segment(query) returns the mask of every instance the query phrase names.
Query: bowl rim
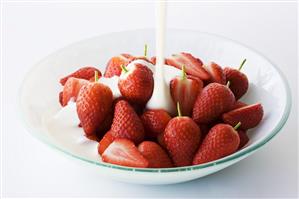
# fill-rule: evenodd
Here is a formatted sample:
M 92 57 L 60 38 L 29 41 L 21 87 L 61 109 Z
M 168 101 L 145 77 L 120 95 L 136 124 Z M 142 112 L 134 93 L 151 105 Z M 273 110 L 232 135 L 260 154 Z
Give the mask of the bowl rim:
M 264 138 L 254 145 L 247 147 L 230 155 L 217 160 L 202 164 L 196 165 L 179 167 L 167 168 L 139 168 L 123 166 L 92 160 L 77 155 L 57 146 L 53 143 L 50 142 L 38 133 L 28 133 L 40 141 L 53 148 L 65 155 L 69 157 L 70 156 L 76 159 L 102 167 L 110 168 L 119 170 L 128 171 L 132 171 L 150 173 L 163 173 L 196 170 L 219 165 L 232 161 L 247 155 L 255 151 L 270 141 L 282 128 L 285 124 L 290 114 L 292 103 L 291 91 L 287 80 L 285 76 L 282 72 L 276 65 L 260 52 L 238 41 L 228 38 L 224 36 L 213 33 L 205 32 L 198 30 L 186 29 L 168 28 L 167 31 L 171 30 L 172 31 L 191 32 L 212 37 L 230 42 L 240 46 L 249 50 L 253 52 L 258 55 L 271 64 L 274 69 L 278 74 L 282 80 L 284 88 L 286 92 L 286 105 L 285 103 L 283 114 L 279 121 L 269 135 Z M 19 95 L 17 104 L 19 112 L 20 119 L 26 128 L 27 132 L 35 132 L 39 131 L 30 125 L 26 120 L 25 114 L 22 107 L 22 97 L 24 93 L 24 87 L 26 84 L 26 82 L 30 75 L 40 64 L 42 62 L 58 52 L 69 47 L 80 43 L 89 40 L 114 34 L 119 34 L 127 32 L 145 31 L 152 31 L 154 28 L 145 28 L 143 29 L 134 29 L 122 31 L 112 32 L 102 34 L 88 38 L 83 39 L 79 41 L 69 44 L 51 53 L 32 66 L 30 70 L 26 74 L 23 80 L 19 89 Z

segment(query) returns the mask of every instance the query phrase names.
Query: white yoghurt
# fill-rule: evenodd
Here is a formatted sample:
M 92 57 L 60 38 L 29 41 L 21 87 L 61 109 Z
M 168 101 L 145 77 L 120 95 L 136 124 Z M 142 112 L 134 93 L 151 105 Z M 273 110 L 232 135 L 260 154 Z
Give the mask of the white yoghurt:
M 121 94 L 119 90 L 118 85 L 119 78 L 118 76 L 114 76 L 110 78 L 102 77 L 99 78 L 98 81 L 99 82 L 107 86 L 111 89 L 113 96 L 114 100 L 115 99 L 122 96 L 121 95 Z
M 78 127 L 79 121 L 78 115 L 77 117 L 76 104 L 72 101 L 70 101 L 67 106 L 64 107 L 59 111 L 52 117 L 45 118 L 44 122 L 44 126 L 46 129 L 51 139 L 53 139 L 55 143 L 65 150 L 72 153 L 95 161 L 99 161 L 100 159 L 96 149 L 98 144 L 96 141 L 90 140 L 86 138 L 83 129 Z

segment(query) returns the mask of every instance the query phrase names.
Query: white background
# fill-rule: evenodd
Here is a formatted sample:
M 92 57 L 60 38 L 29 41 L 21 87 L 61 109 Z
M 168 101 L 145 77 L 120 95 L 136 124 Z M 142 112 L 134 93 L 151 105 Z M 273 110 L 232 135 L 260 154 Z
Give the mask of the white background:
M 48 54 L 68 44 L 86 38 L 108 32 L 139 28 L 154 27 L 154 3 L 16 3 L 5 1 L 3 9 L 3 83 L 3 126 L 2 130 L 3 170 L 3 196 L 81 196 L 158 197 L 184 197 L 191 196 L 198 197 L 205 196 L 242 197 L 293 196 L 297 194 L 298 159 L 297 144 L 297 84 L 296 80 L 297 70 L 297 16 L 296 3 L 171 3 L 168 9 L 169 27 L 195 29 L 220 34 L 244 43 L 260 51 L 278 65 L 288 78 L 293 94 L 293 105 L 291 114 L 288 122 L 281 132 L 274 139 L 258 152 L 241 162 L 219 172 L 201 179 L 182 184 L 162 186 L 146 186 L 121 183 L 102 178 L 89 172 L 84 168 L 44 145 L 28 134 L 20 122 L 16 105 L 16 99 L 21 82 L 27 72 L 34 63 Z

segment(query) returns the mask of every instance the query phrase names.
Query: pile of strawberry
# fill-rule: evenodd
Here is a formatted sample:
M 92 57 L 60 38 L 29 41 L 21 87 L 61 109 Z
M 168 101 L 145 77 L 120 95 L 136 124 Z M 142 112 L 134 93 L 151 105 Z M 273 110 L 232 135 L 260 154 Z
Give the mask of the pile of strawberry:
M 179 115 L 172 115 L 164 110 L 151 110 L 145 109 L 145 105 L 151 97 L 154 86 L 153 72 L 147 67 L 139 63 L 127 67 L 128 64 L 137 59 L 142 59 L 155 65 L 155 58 L 137 57 L 128 54 L 124 54 L 111 58 L 107 65 L 104 77 L 108 78 L 119 75 L 118 86 L 122 97 L 114 99 L 111 89 L 107 86 L 97 81 L 102 75 L 100 71 L 94 67 L 85 67 L 61 79 L 60 82 L 64 87 L 59 96 L 61 105 L 66 106 L 70 99 L 75 100 L 80 124 L 88 138 L 99 142 L 98 151 L 104 162 L 133 167 L 163 168 L 195 165 L 213 161 L 231 154 L 245 146 L 248 142 L 247 130 L 258 125 L 263 118 L 263 109 L 260 103 L 248 105 L 238 100 L 248 91 L 248 79 L 241 69 L 246 60 L 244 60 L 239 69 L 228 67 L 223 69 L 214 62 L 204 65 L 202 61 L 188 53 L 178 53 L 164 60 L 166 64 L 182 70 L 182 75 L 171 80 L 170 89 L 173 102 L 177 107 Z

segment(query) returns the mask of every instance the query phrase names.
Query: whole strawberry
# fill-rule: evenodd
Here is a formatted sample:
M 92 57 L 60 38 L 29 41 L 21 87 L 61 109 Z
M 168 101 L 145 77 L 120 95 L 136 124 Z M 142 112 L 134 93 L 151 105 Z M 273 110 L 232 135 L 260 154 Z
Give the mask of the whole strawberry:
M 198 77 L 202 80 L 206 80 L 210 79 L 210 75 L 203 66 L 203 64 L 201 60 L 192 56 L 190 53 L 188 53 L 180 52 L 182 53 L 174 54 L 169 58 L 166 59 L 166 63 L 179 69 L 182 69 L 183 64 L 186 68 L 186 73 L 190 75 L 192 75 Z
M 89 82 L 88 80 L 76 78 L 70 77 L 64 85 L 64 87 L 61 96 L 61 104 L 62 106 L 66 106 L 71 99 L 75 101 L 77 100 L 77 97 L 80 90 L 83 86 L 88 84 Z
M 211 128 L 211 129 L 204 139 L 195 156 L 194 157 L 193 161 L 193 165 L 201 164 L 216 160 L 224 157 L 233 153 L 237 150 L 239 146 L 240 140 L 238 133 L 232 126 L 225 124 L 218 124 Z M 238 128 L 239 124 L 234 128 Z
M 138 149 L 144 157 L 148 160 L 149 164 L 148 167 L 151 168 L 165 168 L 172 167 L 172 163 L 166 151 L 164 151 L 164 149 L 156 143 L 151 141 L 143 141 L 143 142 L 139 144 Z
M 163 133 L 168 123 L 171 119 L 170 115 L 165 111 L 161 109 L 156 109 L 158 110 L 146 110 L 141 116 L 141 120 L 145 130 L 146 136 L 150 138 L 154 138 L 158 136 L 159 134 Z
M 111 128 L 111 133 L 113 137 L 118 138 L 126 138 L 133 141 L 134 143 L 138 144 L 143 141 L 144 137 L 144 129 L 142 123 L 140 119 L 134 110 L 128 102 L 124 100 L 118 100 L 120 101 L 116 102 L 115 107 L 114 116 Z
M 111 108 L 113 99 L 112 92 L 109 87 L 108 87 L 103 84 L 96 82 L 88 82 L 88 84 L 83 86 L 80 90 L 78 95 L 76 104 L 78 116 L 85 133 L 87 136 L 96 135 L 96 132 L 101 125 Z
M 83 67 L 67 76 L 60 79 L 60 84 L 64 86 L 68 79 L 72 77 L 75 78 L 83 79 L 88 80 L 93 77 L 94 77 L 95 72 L 97 72 L 99 77 L 101 76 L 101 72 L 97 69 L 95 67 L 89 66 L 85 66 L 87 67 Z
M 230 89 L 226 86 L 218 83 L 211 83 L 204 87 L 203 89 L 197 98 L 193 108 L 193 112 L 192 116 L 193 120 L 199 124 L 207 124 L 217 119 L 221 114 L 230 110 L 234 104 L 235 103 L 235 99 L 233 94 Z
M 123 97 L 124 97 L 129 101 L 133 103 L 141 104 L 145 104 L 150 98 L 152 94 L 154 85 L 153 73 L 152 72 L 149 68 L 141 64 L 135 63 L 137 64 L 129 65 L 132 67 L 128 67 L 122 66 L 123 70 L 119 80 L 118 85 L 120 91 Z
M 200 143 L 201 135 L 200 129 L 196 123 L 190 118 L 185 116 L 181 116 L 180 108 L 178 103 L 178 116 L 170 120 L 165 130 L 164 134 L 164 141 L 169 154 L 175 166 L 187 166 L 192 164 L 192 160 Z
M 249 84 L 247 76 L 243 73 L 242 74 L 241 70 L 243 66 L 246 61 L 246 59 L 245 59 L 240 66 L 239 69 L 235 69 L 228 67 L 224 68 L 224 73 L 226 77 L 226 79 L 229 83 L 229 87 L 234 94 L 236 100 L 240 99 L 247 91 L 249 86 Z
M 238 108 L 223 114 L 222 117 L 222 119 L 224 122 L 233 126 L 237 124 L 239 122 L 241 122 L 241 128 L 244 129 L 248 129 L 256 127 L 261 121 L 263 117 L 263 108 L 261 104 L 260 103 L 256 103 L 258 104 L 249 105 Z
M 221 84 L 226 84 L 226 77 L 223 70 L 219 65 L 214 62 L 210 62 L 210 63 L 205 66 L 205 67 L 209 73 L 211 77 L 209 82 L 215 82 Z
M 116 76 L 120 76 L 121 74 L 122 68 L 121 70 L 121 65 L 126 66 L 128 65 L 133 57 L 132 55 L 128 54 L 120 54 L 120 55 L 113 57 L 108 61 L 104 75 L 104 77 L 110 78 L 111 77 Z
M 143 156 L 139 151 L 132 141 L 131 141 L 127 139 L 115 139 L 108 147 L 104 152 L 102 155 L 102 159 L 103 161 L 108 163 L 115 164 L 123 166 L 136 167 L 144 168 L 148 167 L 149 163 L 147 159 L 143 157 Z
M 171 80 L 170 85 L 170 90 L 172 98 L 176 105 L 178 101 L 179 102 L 181 109 L 182 115 L 187 116 L 191 116 L 193 107 L 198 94 L 199 94 L 203 87 L 203 83 L 200 79 L 198 80 L 191 77 L 187 77 L 185 70 L 185 66 L 182 66 L 182 75 L 181 77 L 177 77 Z
M 164 136 L 165 130 L 164 132 L 158 135 L 157 137 L 157 141 L 160 146 L 165 149 L 167 149 L 164 138 Z

